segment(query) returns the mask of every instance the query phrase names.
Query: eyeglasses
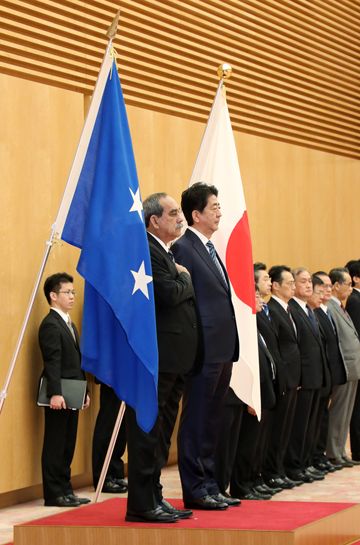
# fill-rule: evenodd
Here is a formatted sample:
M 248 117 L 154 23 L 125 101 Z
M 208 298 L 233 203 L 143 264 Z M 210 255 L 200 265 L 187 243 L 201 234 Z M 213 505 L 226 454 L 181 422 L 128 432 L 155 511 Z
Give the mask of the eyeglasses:
M 57 292 L 60 293 L 64 294 L 68 296 L 72 295 L 74 296 L 76 295 L 76 291 L 74 290 L 64 290 Z

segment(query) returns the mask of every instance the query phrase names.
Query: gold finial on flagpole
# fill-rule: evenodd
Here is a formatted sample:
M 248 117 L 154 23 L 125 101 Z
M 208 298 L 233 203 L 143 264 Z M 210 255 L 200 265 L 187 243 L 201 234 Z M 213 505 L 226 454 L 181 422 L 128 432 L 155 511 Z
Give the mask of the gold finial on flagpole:
M 220 65 L 217 70 L 217 74 L 219 78 L 219 80 L 226 80 L 230 78 L 232 73 L 232 69 L 231 65 L 227 63 L 224 63 Z
M 120 9 L 119 9 L 116 14 L 106 34 L 106 35 L 109 40 L 112 40 L 116 35 L 118 23 L 120 15 Z

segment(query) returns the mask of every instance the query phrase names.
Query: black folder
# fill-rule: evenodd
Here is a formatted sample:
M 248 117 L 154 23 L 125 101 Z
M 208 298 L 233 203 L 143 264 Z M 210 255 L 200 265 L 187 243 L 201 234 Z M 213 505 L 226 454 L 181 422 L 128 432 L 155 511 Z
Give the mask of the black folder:
M 85 402 L 86 391 L 87 387 L 87 380 L 67 379 L 62 378 L 61 380 L 62 396 L 64 397 L 66 405 L 68 409 L 82 409 Z M 47 394 L 47 381 L 46 377 L 41 377 L 39 388 L 37 404 L 39 406 L 50 406 L 50 399 Z

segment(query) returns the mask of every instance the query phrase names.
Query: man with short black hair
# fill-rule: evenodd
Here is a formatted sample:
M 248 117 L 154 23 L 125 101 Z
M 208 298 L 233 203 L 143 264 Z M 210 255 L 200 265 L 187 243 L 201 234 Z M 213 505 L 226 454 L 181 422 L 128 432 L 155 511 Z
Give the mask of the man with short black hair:
M 181 419 L 178 440 L 178 460 L 185 506 L 198 509 L 221 510 L 233 505 L 239 505 L 240 500 L 228 497 L 221 493 L 216 478 L 216 451 L 222 419 L 224 400 L 229 388 L 233 361 L 237 361 L 239 353 L 239 342 L 233 305 L 227 272 L 210 239 L 219 226 L 221 214 L 217 188 L 213 186 L 200 182 L 192 185 L 182 193 L 181 206 L 189 227 L 185 233 L 172 247 L 176 260 L 189 270 L 194 288 L 199 316 L 204 350 L 203 367 L 198 375 L 190 377 L 185 386 Z
M 41 324 L 39 330 L 39 342 L 43 358 L 44 368 L 42 375 L 47 378 L 47 394 L 50 399 L 50 406 L 45 408 L 45 421 L 44 440 L 42 454 L 42 469 L 45 506 L 74 507 L 90 502 L 88 498 L 80 498 L 74 494 L 71 482 L 71 464 L 75 448 L 78 420 L 78 410 L 68 409 L 62 392 L 61 379 L 85 380 L 85 375 L 81 368 L 81 359 L 78 332 L 69 315 L 75 300 L 75 293 L 73 283 L 73 277 L 66 273 L 56 273 L 47 278 L 44 284 L 44 292 L 47 300 L 50 305 L 50 311 Z M 87 394 L 84 408 L 89 407 L 90 399 Z

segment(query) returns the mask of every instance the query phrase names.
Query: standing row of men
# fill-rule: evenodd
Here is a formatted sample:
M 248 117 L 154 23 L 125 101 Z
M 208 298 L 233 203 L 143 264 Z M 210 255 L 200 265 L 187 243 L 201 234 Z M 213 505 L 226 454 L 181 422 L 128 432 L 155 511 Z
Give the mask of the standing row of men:
M 350 355 L 349 340 L 341 329 L 343 317 L 335 306 L 329 321 L 333 339 L 326 341 L 325 328 L 310 308 L 326 304 L 312 302 L 316 286 L 306 268 L 292 271 L 286 266 L 272 267 L 268 274 L 265 267 L 255 268 L 255 278 L 259 293 L 257 297 L 261 386 L 264 415 L 259 425 L 251 407 L 244 408 L 229 387 L 233 362 L 238 359 L 239 341 L 227 272 L 210 239 L 219 226 L 221 215 L 217 189 L 205 183 L 196 183 L 182 193 L 181 209 L 174 199 L 164 193 L 153 194 L 143 202 L 153 273 L 159 353 L 158 419 L 150 433 L 146 434 L 137 425 L 134 411 L 127 407 L 126 417 L 128 449 L 128 503 L 126 520 L 136 522 L 176 522 L 192 515 L 192 509 L 223 510 L 240 504 L 240 500 L 227 493 L 229 481 L 232 495 L 250 499 L 264 499 L 279 490 L 314 480 L 310 473 L 320 471 L 313 468 L 316 452 L 322 464 L 321 441 L 334 441 L 333 466 L 345 464 L 345 443 L 334 430 L 350 423 L 360 371 L 360 349 L 355 358 Z M 164 499 L 160 480 L 162 467 L 166 464 L 181 397 L 183 402 L 178 438 L 178 459 L 185 509 L 177 509 Z M 344 268 L 336 281 L 337 268 L 330 273 L 333 294 L 339 288 L 342 302 L 348 297 L 350 286 L 345 290 L 348 272 Z M 70 498 L 65 486 L 44 500 L 49 504 L 59 504 L 58 498 Z M 334 364 L 331 343 L 336 340 L 344 373 Z M 225 423 L 233 422 L 238 433 L 229 436 Z M 46 375 L 48 371 L 47 352 L 40 334 Z M 180 239 L 183 213 L 189 227 Z M 318 273 L 319 284 L 324 291 L 326 273 Z M 54 289 L 55 296 L 64 291 L 62 280 Z M 227 406 L 232 407 L 230 420 L 223 418 Z M 263 305 L 262 298 L 268 296 L 271 288 L 272 296 L 268 304 Z M 330 382 L 331 365 L 335 366 L 334 379 Z M 72 494 L 72 503 L 82 502 Z M 66 475 L 70 476 L 69 457 Z M 327 404 L 331 392 L 330 410 Z M 355 419 L 352 428 L 357 430 Z

